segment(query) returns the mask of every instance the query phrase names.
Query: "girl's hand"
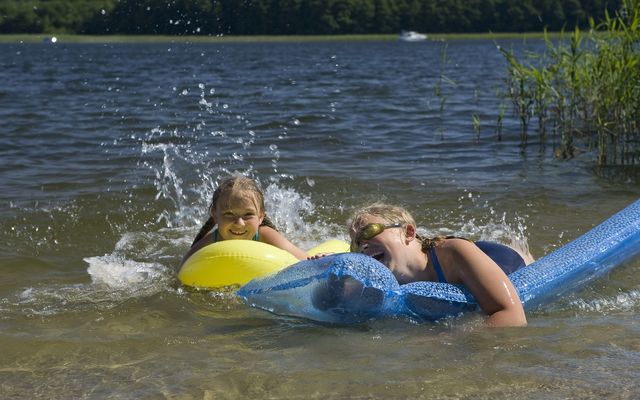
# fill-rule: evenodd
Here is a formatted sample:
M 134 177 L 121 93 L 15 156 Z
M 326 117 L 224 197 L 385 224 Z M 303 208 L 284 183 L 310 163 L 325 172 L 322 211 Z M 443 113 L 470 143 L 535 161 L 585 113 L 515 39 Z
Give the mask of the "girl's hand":
M 307 257 L 307 260 L 314 260 L 322 258 L 326 256 L 334 254 L 333 252 L 329 252 L 325 253 L 320 253 L 310 256 Z

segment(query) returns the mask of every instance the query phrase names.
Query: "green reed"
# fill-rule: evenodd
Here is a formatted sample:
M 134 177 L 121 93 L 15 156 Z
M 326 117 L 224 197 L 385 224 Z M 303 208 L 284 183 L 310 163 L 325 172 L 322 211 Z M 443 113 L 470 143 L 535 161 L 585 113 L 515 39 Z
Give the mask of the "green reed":
M 449 95 L 445 93 L 445 85 L 456 87 L 457 83 L 445 75 L 446 67 L 449 63 L 449 58 L 447 54 L 448 44 L 445 43 L 441 48 L 440 59 L 440 69 L 439 76 L 434 88 L 434 95 L 438 98 L 439 106 L 438 113 L 439 111 L 439 127 L 438 129 L 441 139 L 444 139 L 444 128 L 443 126 L 445 105 L 448 99 Z
M 511 50 L 500 49 L 507 61 L 508 75 L 507 81 L 508 93 L 521 126 L 521 142 L 523 146 L 527 143 L 531 117 L 538 121 L 537 129 L 541 143 L 545 143 L 551 128 L 556 146 L 555 156 L 559 158 L 572 158 L 578 150 L 595 150 L 597 154 L 597 165 L 637 165 L 640 160 L 640 0 L 623 0 L 621 9 L 613 16 L 606 14 L 603 22 L 596 25 L 592 19 L 589 32 L 582 32 L 577 28 L 570 34 L 562 33 L 558 41 L 553 42 L 545 32 L 546 52 L 542 55 L 532 55 L 529 62 L 520 62 Z
M 481 120 L 479 115 L 474 113 L 472 117 L 473 128 L 476 136 L 476 140 L 480 140 L 481 124 Z

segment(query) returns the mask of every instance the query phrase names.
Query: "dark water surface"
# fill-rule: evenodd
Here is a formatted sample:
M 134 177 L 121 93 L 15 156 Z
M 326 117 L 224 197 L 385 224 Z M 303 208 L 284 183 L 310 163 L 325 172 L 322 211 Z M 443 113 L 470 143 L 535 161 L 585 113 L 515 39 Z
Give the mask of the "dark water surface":
M 528 328 L 495 330 L 479 329 L 476 315 L 432 325 L 417 325 L 405 320 L 377 321 L 354 327 L 337 327 L 270 315 L 244 306 L 229 292 L 196 292 L 180 285 L 175 275 L 181 259 L 205 216 L 208 200 L 218 179 L 233 171 L 247 172 L 266 187 L 267 210 L 283 233 L 305 249 L 330 238 L 346 238 L 344 227 L 354 208 L 379 199 L 408 206 L 426 234 L 452 233 L 528 247 L 537 258 L 571 240 L 640 197 L 638 181 L 619 174 L 604 178 L 592 171 L 593 154 L 586 150 L 567 163 L 552 159 L 553 141 L 542 147 L 534 134 L 525 148 L 519 146 L 519 128 L 508 103 L 495 94 L 504 88 L 505 64 L 493 41 L 459 41 L 440 43 L 109 44 L 0 44 L 0 273 L 0 398 L 8 398 L 306 398 L 637 398 L 640 394 L 640 295 L 639 260 L 621 266 L 584 289 L 528 314 Z M 542 42 L 502 42 L 518 51 L 543 50 Z M 495 140 L 495 123 L 501 106 L 507 108 L 501 143 Z M 480 136 L 473 129 L 473 114 L 481 120 Z

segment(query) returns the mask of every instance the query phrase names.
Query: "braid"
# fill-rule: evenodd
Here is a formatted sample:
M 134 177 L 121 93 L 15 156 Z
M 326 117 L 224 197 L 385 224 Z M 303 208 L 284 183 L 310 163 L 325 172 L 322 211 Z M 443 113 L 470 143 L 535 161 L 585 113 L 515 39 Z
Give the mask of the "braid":
M 416 234 L 417 239 L 422 242 L 422 252 L 425 253 L 431 249 L 440 246 L 445 240 L 454 238 L 456 236 L 449 236 L 439 235 L 435 237 L 431 238 L 424 238 Z
M 416 238 L 420 241 L 422 245 L 421 249 L 425 254 L 430 249 L 436 247 L 440 245 L 445 241 L 446 237 L 441 235 L 437 236 L 433 238 L 424 238 L 419 235 L 416 234 Z
M 210 216 L 203 226 L 201 228 L 192 243 L 191 247 L 205 236 L 215 225 L 213 218 Z
M 262 226 L 266 226 L 275 230 L 278 231 L 274 224 L 266 214 L 265 215 L 261 224 L 259 225 Z

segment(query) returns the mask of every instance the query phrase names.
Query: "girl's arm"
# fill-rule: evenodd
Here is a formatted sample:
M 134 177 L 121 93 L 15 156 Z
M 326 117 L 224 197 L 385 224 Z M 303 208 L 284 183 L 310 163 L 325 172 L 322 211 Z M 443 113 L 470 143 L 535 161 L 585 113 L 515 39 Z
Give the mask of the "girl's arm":
M 300 249 L 288 240 L 281 234 L 277 231 L 272 228 L 265 226 L 260 226 L 259 229 L 260 237 L 260 241 L 272 245 L 281 249 L 287 251 L 293 255 L 300 260 L 304 260 L 307 259 L 308 255 L 306 252 Z
M 183 257 L 182 262 L 183 264 L 187 259 L 187 258 L 200 249 L 205 246 L 212 243 L 212 239 L 211 238 L 212 232 L 210 231 L 202 238 L 191 247 Z
M 510 280 L 498 265 L 472 242 L 461 239 L 449 239 L 441 246 L 446 249 L 452 266 L 450 270 L 456 279 L 452 279 L 452 283 L 461 283 L 465 285 L 477 301 L 482 309 L 489 317 L 486 321 L 487 325 L 496 327 L 503 326 L 524 326 L 527 322 L 522 303 L 515 288 Z

